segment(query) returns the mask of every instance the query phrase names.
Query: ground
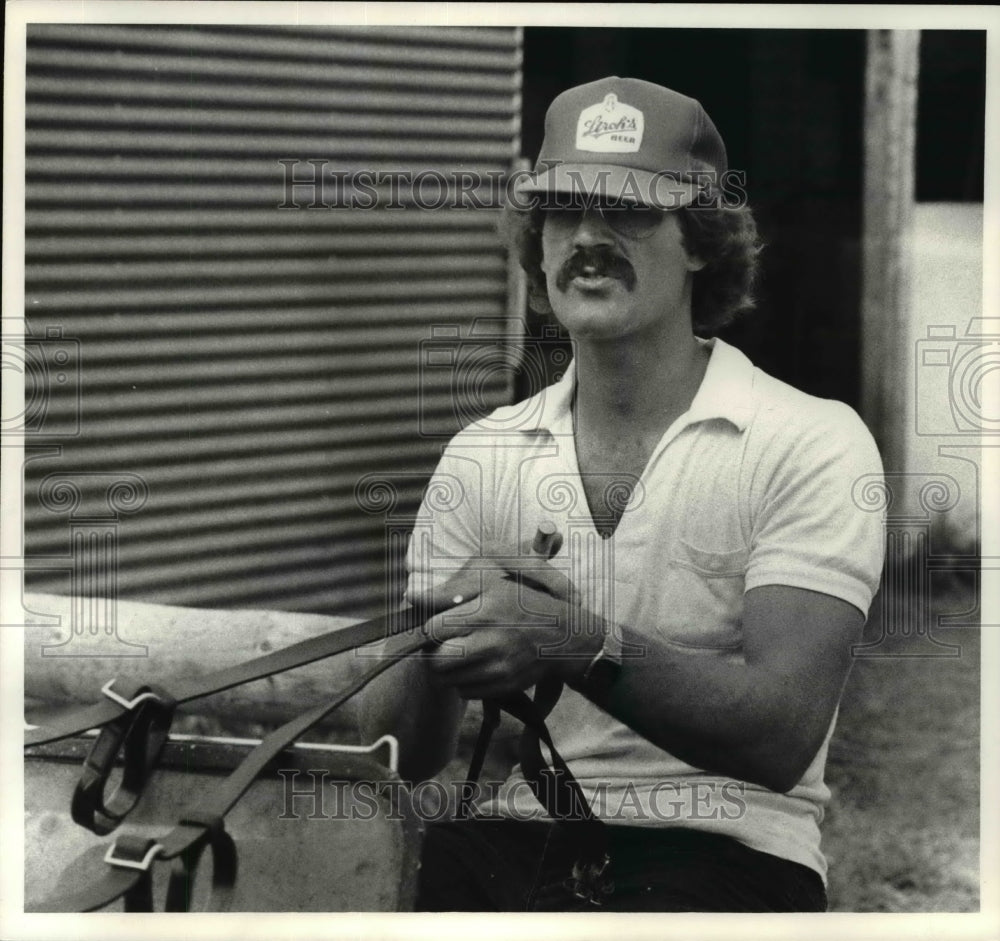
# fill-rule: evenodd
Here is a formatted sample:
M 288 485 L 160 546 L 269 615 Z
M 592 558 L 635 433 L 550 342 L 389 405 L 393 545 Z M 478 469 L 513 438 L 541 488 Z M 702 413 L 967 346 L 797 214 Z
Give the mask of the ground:
M 827 766 L 827 780 L 834 795 L 823 828 L 823 848 L 830 864 L 830 910 L 860 912 L 974 912 L 979 910 L 979 837 L 980 633 L 978 628 L 934 628 L 931 636 L 957 646 L 957 657 L 903 655 L 934 652 L 926 643 L 898 637 L 891 648 L 873 650 L 896 652 L 896 656 L 858 656 L 847 686 Z M 949 612 L 967 609 L 970 586 L 957 584 L 937 596 L 935 607 Z M 865 636 L 869 641 L 880 636 L 879 607 L 875 606 Z

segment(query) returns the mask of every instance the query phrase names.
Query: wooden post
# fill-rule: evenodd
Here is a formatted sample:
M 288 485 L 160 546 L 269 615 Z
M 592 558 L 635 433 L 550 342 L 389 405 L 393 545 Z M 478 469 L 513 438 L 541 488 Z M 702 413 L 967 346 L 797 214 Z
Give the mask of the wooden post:
M 51 656 L 71 630 L 74 606 L 88 603 L 86 599 L 37 594 L 26 597 L 29 610 L 47 612 L 36 621 L 30 615 L 24 633 L 25 694 L 42 709 L 95 701 L 104 682 L 114 677 L 124 680 L 154 680 L 168 689 L 175 680 L 204 674 L 357 622 L 353 619 L 270 611 L 236 611 L 192 609 L 117 599 L 117 620 L 129 642 L 147 648 L 147 657 Z M 244 722 L 278 724 L 325 700 L 351 680 L 363 665 L 350 652 L 191 702 L 183 711 Z M 356 732 L 356 709 L 353 700 L 331 717 L 326 726 Z M 50 626 L 54 616 L 62 626 Z
M 886 471 L 905 472 L 907 361 L 909 356 L 911 267 L 910 257 L 914 190 L 914 167 L 917 84 L 920 31 L 902 30 L 870 30 L 868 35 L 864 143 L 865 148 L 862 324 L 862 412 L 879 445 Z

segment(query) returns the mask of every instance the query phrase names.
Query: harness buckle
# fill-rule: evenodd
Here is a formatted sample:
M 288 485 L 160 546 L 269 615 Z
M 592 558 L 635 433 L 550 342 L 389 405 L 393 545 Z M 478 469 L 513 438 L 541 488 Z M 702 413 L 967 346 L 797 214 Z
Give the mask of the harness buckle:
M 154 842 L 147 850 L 141 860 L 132 859 L 115 855 L 119 841 L 115 841 L 109 848 L 103 860 L 110 865 L 144 871 L 148 871 L 153 860 L 163 849 L 162 844 Z
M 132 700 L 128 700 L 111 689 L 116 681 L 113 677 L 101 689 L 101 693 L 127 711 L 131 711 L 142 702 L 150 699 L 162 702 L 162 698 L 154 692 L 148 690 L 137 695 Z

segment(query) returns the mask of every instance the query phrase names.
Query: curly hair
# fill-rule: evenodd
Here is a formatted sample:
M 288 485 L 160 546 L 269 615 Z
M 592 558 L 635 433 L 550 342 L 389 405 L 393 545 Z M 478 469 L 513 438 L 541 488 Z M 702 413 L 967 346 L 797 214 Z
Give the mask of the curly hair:
M 747 206 L 714 208 L 684 207 L 677 209 L 685 250 L 705 262 L 704 267 L 692 275 L 692 326 L 695 333 L 710 337 L 755 305 L 754 291 L 759 275 L 759 255 L 763 247 L 752 213 Z M 500 232 L 511 250 L 517 253 L 521 265 L 527 275 L 528 305 L 539 314 L 552 314 L 544 273 L 541 268 L 544 210 L 537 206 L 530 209 L 515 209 L 508 205 L 504 208 L 499 225 Z

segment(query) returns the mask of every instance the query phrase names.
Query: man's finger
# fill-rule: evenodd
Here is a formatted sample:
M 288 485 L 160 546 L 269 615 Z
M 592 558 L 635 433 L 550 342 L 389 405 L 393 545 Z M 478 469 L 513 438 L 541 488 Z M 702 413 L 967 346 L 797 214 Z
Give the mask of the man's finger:
M 442 643 L 469 635 L 474 628 L 467 622 L 479 608 L 478 596 L 469 601 L 459 603 L 451 608 L 437 614 L 426 621 L 423 627 L 423 632 L 429 639 Z
M 489 658 L 478 659 L 474 657 L 464 658 L 440 658 L 436 656 L 431 668 L 437 681 L 444 685 L 453 687 L 465 698 L 481 698 L 513 692 L 531 686 L 531 681 L 519 673 L 514 677 L 505 669 L 501 668 Z
M 406 591 L 405 600 L 412 605 L 424 607 L 435 613 L 447 610 L 479 596 L 483 592 L 485 579 L 503 574 L 503 570 L 490 559 L 477 558 L 468 560 L 459 571 L 453 574 L 441 584 L 429 584 L 430 577 L 423 578 L 426 585 L 414 584 Z
M 566 575 L 546 560 L 535 556 L 497 558 L 492 560 L 510 576 L 521 580 L 524 584 L 572 604 L 577 604 L 577 594 L 574 586 Z
M 434 673 L 452 683 L 454 677 L 465 677 L 469 675 L 478 675 L 493 659 L 489 651 L 476 646 L 467 636 L 459 636 L 436 648 L 429 659 L 429 666 Z

